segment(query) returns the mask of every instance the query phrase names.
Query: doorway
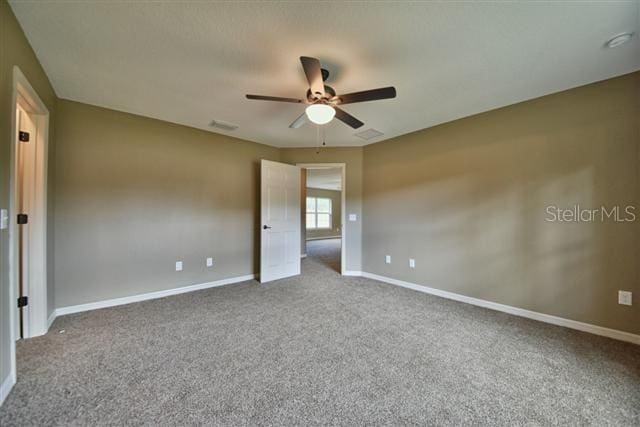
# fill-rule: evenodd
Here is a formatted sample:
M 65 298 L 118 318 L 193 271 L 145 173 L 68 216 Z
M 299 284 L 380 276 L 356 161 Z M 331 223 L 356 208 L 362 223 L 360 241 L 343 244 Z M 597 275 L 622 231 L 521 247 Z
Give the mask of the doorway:
M 304 186 L 303 195 L 302 223 L 303 227 L 302 252 L 304 256 L 342 275 L 345 267 L 345 252 L 344 248 L 345 236 L 345 164 L 298 164 L 303 170 L 303 182 Z
M 49 326 L 47 290 L 47 230 L 46 226 L 47 204 L 47 174 L 49 111 L 18 67 L 14 67 L 13 73 L 12 134 L 11 159 L 10 213 L 9 217 L 10 261 L 11 328 L 13 336 L 12 361 L 15 368 L 15 340 L 33 337 L 45 334 Z

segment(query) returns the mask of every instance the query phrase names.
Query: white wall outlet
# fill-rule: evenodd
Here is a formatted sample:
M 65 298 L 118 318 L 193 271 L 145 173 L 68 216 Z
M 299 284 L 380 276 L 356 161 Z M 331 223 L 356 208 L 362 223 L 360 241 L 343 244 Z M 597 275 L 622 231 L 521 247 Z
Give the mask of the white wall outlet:
M 415 268 L 415 259 L 410 258 L 409 261 L 409 267 L 411 268 Z
M 182 271 L 183 269 L 183 262 L 181 261 L 177 261 L 175 264 L 175 270 L 178 271 Z
M 357 221 L 357 214 L 349 214 L 348 219 L 349 217 L 349 221 L 353 222 Z
M 8 227 L 8 210 L 6 209 L 1 209 L 0 212 L 0 229 L 7 229 Z
M 385 257 L 385 261 L 387 264 L 391 264 L 391 257 L 390 255 L 386 255 Z
M 632 292 L 619 290 L 618 295 L 618 303 L 622 305 L 627 305 L 631 306 L 632 304 Z
M 208 257 L 206 260 L 206 266 L 208 267 L 212 267 L 213 265 L 213 259 L 212 257 Z

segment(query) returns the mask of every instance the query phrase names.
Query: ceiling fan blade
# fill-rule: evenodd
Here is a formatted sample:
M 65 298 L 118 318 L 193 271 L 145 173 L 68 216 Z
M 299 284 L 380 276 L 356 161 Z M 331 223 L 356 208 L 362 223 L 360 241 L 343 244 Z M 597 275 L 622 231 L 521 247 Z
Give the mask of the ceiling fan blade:
M 269 96 L 257 95 L 247 94 L 246 97 L 247 99 L 258 100 L 275 101 L 280 102 L 299 103 L 303 103 L 303 101 L 299 99 L 291 98 L 279 97 Z
M 304 125 L 307 121 L 307 117 L 306 112 L 304 112 L 295 120 L 289 126 L 289 128 L 295 129 L 299 128 Z
M 301 56 L 300 59 L 306 76 L 311 90 L 312 94 L 321 97 L 325 96 L 324 85 L 320 63 L 318 59 L 310 57 Z
M 340 104 L 349 104 L 354 103 L 371 101 L 383 99 L 396 98 L 396 92 L 395 87 L 384 87 L 386 88 L 381 88 L 363 91 L 359 92 L 355 92 L 343 95 L 339 95 L 338 97 L 340 100 Z
M 334 107 L 336 113 L 335 117 L 351 127 L 357 129 L 365 124 L 353 116 L 338 107 Z

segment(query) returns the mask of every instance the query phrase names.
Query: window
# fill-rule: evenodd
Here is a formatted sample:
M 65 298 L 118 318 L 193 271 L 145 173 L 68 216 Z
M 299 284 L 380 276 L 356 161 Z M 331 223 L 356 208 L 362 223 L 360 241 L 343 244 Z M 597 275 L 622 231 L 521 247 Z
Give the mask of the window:
M 306 229 L 332 229 L 332 208 L 331 199 L 327 198 L 313 197 L 307 197 L 306 202 Z

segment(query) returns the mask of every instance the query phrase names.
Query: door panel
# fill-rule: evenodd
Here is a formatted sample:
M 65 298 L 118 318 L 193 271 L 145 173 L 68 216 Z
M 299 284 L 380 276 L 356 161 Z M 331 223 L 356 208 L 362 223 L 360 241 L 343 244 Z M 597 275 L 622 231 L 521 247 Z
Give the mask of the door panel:
M 30 304 L 34 302 L 38 295 L 29 295 L 29 291 L 32 287 L 30 282 L 38 278 L 31 277 L 32 268 L 30 264 L 34 248 L 30 243 L 33 231 L 32 219 L 35 205 L 36 185 L 35 175 L 36 167 L 36 148 L 37 128 L 31 116 L 19 106 L 17 113 L 18 130 L 29 134 L 29 142 L 16 142 L 17 183 L 15 196 L 17 213 L 24 213 L 30 215 L 30 221 L 26 224 L 18 225 L 18 296 L 26 296 L 30 298 Z M 24 338 L 28 337 L 30 315 L 30 309 L 28 305 L 18 309 L 19 323 L 19 337 Z
M 300 274 L 300 235 L 301 231 L 300 216 L 300 169 L 296 166 L 265 160 L 261 160 L 261 247 L 260 282 L 266 282 Z

